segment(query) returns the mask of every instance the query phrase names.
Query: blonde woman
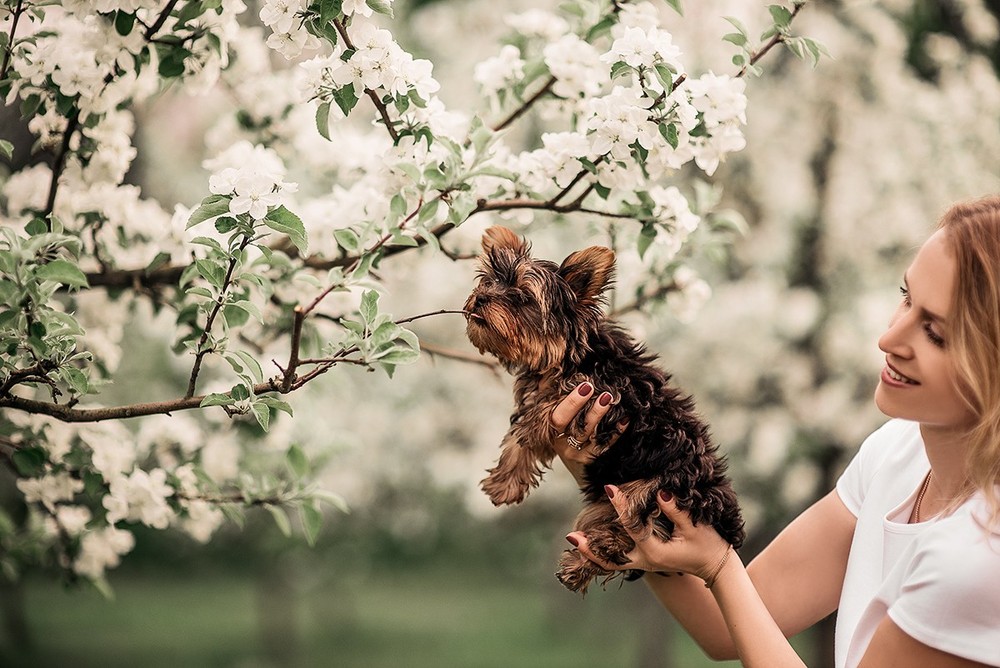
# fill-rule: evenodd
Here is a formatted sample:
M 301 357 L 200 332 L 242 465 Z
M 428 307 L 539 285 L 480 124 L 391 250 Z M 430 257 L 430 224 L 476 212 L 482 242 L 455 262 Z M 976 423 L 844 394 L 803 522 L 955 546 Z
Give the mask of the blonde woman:
M 942 667 L 1000 666 L 1000 196 L 954 205 L 945 213 L 936 232 L 925 242 L 904 274 L 901 300 L 878 344 L 886 356 L 874 398 L 879 409 L 892 419 L 867 439 L 832 491 L 799 516 L 747 567 L 711 526 L 696 526 L 673 503 L 669 491 L 660 492 L 659 507 L 677 526 L 669 543 L 638 534 L 630 564 L 604 567 L 690 574 L 686 578 L 648 574 L 644 579 L 661 602 L 713 659 L 739 658 L 745 666 L 772 668 L 804 665 L 785 639 L 838 611 L 835 650 L 837 668 Z M 586 403 L 593 389 L 584 383 L 553 411 L 552 422 L 561 432 Z M 567 468 L 579 479 L 588 456 L 559 439 L 555 446 Z M 583 533 L 570 533 L 567 540 L 596 562 Z M 586 416 L 589 434 L 607 409 L 595 403 Z M 606 491 L 617 508 L 623 501 L 621 491 L 610 485 Z

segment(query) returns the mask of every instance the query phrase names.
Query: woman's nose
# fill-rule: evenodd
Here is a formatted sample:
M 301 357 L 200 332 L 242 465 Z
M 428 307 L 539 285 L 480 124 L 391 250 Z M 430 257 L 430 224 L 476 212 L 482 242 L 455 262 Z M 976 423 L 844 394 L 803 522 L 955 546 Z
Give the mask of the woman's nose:
M 883 352 L 908 359 L 912 354 L 912 349 L 908 337 L 910 325 L 908 314 L 899 309 L 890 319 L 888 327 L 878 340 L 878 346 Z

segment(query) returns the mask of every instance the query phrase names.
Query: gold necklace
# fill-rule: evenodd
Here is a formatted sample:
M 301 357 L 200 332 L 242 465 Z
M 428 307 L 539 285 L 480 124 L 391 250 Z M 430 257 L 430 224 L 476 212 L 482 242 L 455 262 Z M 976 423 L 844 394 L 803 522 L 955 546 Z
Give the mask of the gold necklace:
M 911 523 L 921 523 L 920 515 L 921 505 L 924 497 L 928 489 L 932 474 L 932 471 L 929 471 L 924 480 L 918 493 L 913 510 Z

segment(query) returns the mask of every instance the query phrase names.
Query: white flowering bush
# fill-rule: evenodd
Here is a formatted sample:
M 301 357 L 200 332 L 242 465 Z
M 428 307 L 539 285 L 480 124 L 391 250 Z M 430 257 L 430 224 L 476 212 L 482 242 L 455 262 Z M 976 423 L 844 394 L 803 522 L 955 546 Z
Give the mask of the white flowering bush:
M 0 95 L 19 108 L 35 142 L 31 149 L 0 138 L 0 150 L 17 169 L 3 176 L 0 216 L 0 452 L 28 509 L 23 522 L 0 510 L 0 567 L 13 579 L 28 565 L 48 564 L 99 584 L 135 544 L 129 527 L 176 528 L 204 543 L 227 518 L 239 524 L 247 507 L 266 507 L 284 533 L 292 532 L 291 509 L 308 541 L 316 540 L 326 502 L 342 508 L 340 498 L 313 483 L 313 461 L 299 445 L 261 436 L 292 418 L 294 392 L 335 368 L 348 365 L 393 371 L 420 358 L 421 342 L 406 324 L 450 309 L 395 318 L 380 306 L 383 264 L 418 248 L 440 251 L 448 233 L 472 219 L 613 226 L 634 257 L 622 259 L 622 277 L 640 303 L 664 298 L 682 319 L 697 310 L 709 292 L 690 259 L 730 238 L 733 216 L 717 211 L 718 189 L 703 183 L 729 155 L 745 147 L 745 73 L 758 73 L 757 60 L 779 43 L 818 60 L 819 44 L 790 32 L 802 2 L 770 7 L 770 26 L 757 44 L 737 20 L 718 48 L 735 50 L 730 73 L 689 71 L 671 34 L 661 26 L 662 8 L 646 2 L 571 0 L 556 14 L 539 8 L 509 17 L 510 39 L 473 70 L 483 107 L 458 110 L 445 105 L 430 61 L 412 56 L 394 37 L 390 0 L 265 0 L 253 21 L 241 0 L 4 1 L 0 9 Z M 226 110 L 207 134 L 202 190 L 170 205 L 148 197 L 126 177 L 136 157 L 135 120 L 172 90 L 206 98 L 224 90 Z M 186 386 L 153 401 L 106 405 L 100 394 L 116 377 L 131 322 L 147 317 L 168 330 Z

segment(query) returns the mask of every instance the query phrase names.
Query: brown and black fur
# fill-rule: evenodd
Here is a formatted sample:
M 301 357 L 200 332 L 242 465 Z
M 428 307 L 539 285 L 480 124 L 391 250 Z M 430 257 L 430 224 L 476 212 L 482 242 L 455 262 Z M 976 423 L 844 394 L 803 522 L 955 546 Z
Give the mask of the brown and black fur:
M 615 402 L 598 427 L 591 447 L 598 454 L 585 468 L 585 506 L 576 521 L 575 530 L 585 533 L 595 554 L 610 563 L 623 564 L 634 544 L 622 524 L 639 533 L 653 519 L 653 532 L 663 539 L 669 539 L 674 525 L 659 513 L 655 495 L 660 489 L 670 492 L 696 524 L 711 523 L 726 540 L 738 548 L 744 540 L 743 522 L 737 500 L 705 424 L 695 412 L 692 399 L 669 384 L 670 376 L 654 364 L 657 359 L 603 314 L 603 294 L 613 280 L 615 257 L 610 249 L 594 246 L 571 254 L 560 264 L 531 258 L 529 244 L 505 227 L 491 227 L 484 233 L 478 283 L 466 303 L 468 337 L 480 350 L 496 356 L 516 378 L 514 385 L 515 408 L 497 463 L 481 486 L 495 505 L 518 503 L 536 486 L 555 455 L 552 446 L 557 434 L 549 419 L 553 410 L 578 384 L 588 379 L 595 388 L 593 398 L 608 390 Z M 570 590 L 584 592 L 595 576 L 616 576 L 586 559 L 575 549 L 564 552 L 557 577 Z M 604 491 L 607 483 L 621 487 L 629 508 L 621 523 Z M 580 435 L 586 410 L 566 432 Z M 628 421 L 627 429 L 614 441 L 619 421 Z M 642 572 L 629 570 L 625 576 L 632 580 Z

